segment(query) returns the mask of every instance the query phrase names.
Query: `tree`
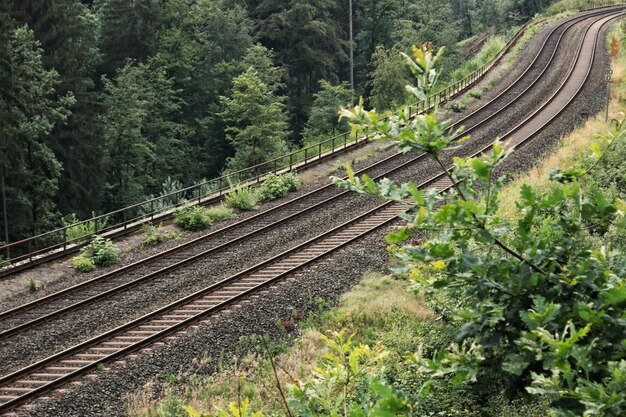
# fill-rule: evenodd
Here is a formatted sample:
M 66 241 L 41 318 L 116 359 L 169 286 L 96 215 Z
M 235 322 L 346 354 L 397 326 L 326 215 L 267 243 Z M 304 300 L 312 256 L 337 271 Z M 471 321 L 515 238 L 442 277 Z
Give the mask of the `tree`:
M 0 14 L 0 45 L 0 71 L 0 96 L 2 112 L 2 123 L 0 127 L 0 182 L 3 213 L 2 222 L 6 240 L 14 240 L 38 233 L 54 224 L 55 206 L 53 200 L 58 187 L 58 180 L 62 168 L 49 146 L 49 136 L 56 124 L 66 121 L 70 114 L 69 108 L 75 101 L 71 93 L 60 96 L 56 90 L 60 78 L 56 71 L 44 69 L 42 59 L 43 52 L 32 31 L 26 27 L 11 29 L 11 23 L 6 15 Z
M 320 82 L 320 90 L 314 94 L 314 101 L 310 111 L 309 118 L 303 133 L 305 143 L 312 143 L 320 141 L 345 132 L 349 130 L 347 123 L 338 121 L 337 110 L 351 101 L 352 97 L 352 93 L 348 84 L 344 82 L 335 86 L 324 80 Z
M 291 115 L 291 126 L 296 136 L 300 134 L 306 121 L 308 112 L 313 100 L 313 94 L 317 89 L 319 81 L 324 79 L 334 83 L 345 77 L 348 62 L 346 38 L 344 31 L 345 25 L 333 18 L 339 9 L 337 0 L 266 0 L 264 1 L 249 1 L 253 16 L 257 22 L 258 34 L 262 43 L 277 54 L 278 60 L 288 71 L 288 108 Z
M 140 201 L 151 192 L 157 192 L 160 184 L 168 177 L 179 180 L 185 178 L 186 167 L 189 161 L 188 137 L 193 133 L 183 125 L 175 121 L 179 116 L 182 104 L 173 85 L 173 80 L 166 75 L 164 69 L 158 66 L 157 60 L 151 58 L 147 63 L 137 64 L 130 61 L 118 72 L 114 80 L 103 77 L 106 110 L 102 117 L 106 150 L 105 162 L 108 174 L 107 185 L 107 201 L 110 209 L 123 207 Z
M 241 63 L 254 43 L 252 22 L 244 7 L 225 1 L 201 0 L 191 4 L 186 0 L 166 0 L 162 11 L 163 21 L 172 22 L 159 32 L 159 62 L 173 78 L 175 88 L 180 91 L 180 96 L 184 102 L 181 121 L 196 132 L 190 143 L 195 160 L 188 166 L 188 176 L 197 180 L 217 175 L 225 166 L 227 158 L 232 155 L 232 150 L 226 138 L 223 120 L 219 115 L 224 109 L 219 96 L 229 95 L 232 85 L 232 80 L 243 72 L 246 67 Z
M 375 108 L 380 111 L 395 109 L 405 103 L 408 97 L 405 86 L 408 82 L 408 74 L 404 61 L 397 48 L 388 51 L 382 46 L 378 46 L 372 57 L 372 70 L 369 75 L 370 79 L 368 83 L 371 89 L 370 104 Z
M 160 7 L 157 0 L 96 0 L 96 9 L 102 23 L 102 39 L 101 50 L 104 56 L 103 69 L 106 74 L 111 75 L 119 68 L 124 65 L 128 58 L 142 62 L 149 56 L 155 52 L 157 44 L 157 34 L 160 24 Z
M 248 49 L 241 62 L 244 69 L 254 68 L 261 80 L 273 94 L 279 94 L 285 87 L 286 72 L 283 68 L 276 66 L 275 59 L 275 53 L 262 45 L 257 43 Z
M 587 173 L 598 168 L 612 144 L 626 140 L 626 120 L 617 121 L 614 128 L 593 145 L 592 163 L 587 167 L 578 166 L 552 170 L 553 188 L 540 194 L 528 185 L 521 186 L 518 217 L 514 222 L 500 216 L 500 191 L 506 179 L 497 174 L 505 160 L 513 150 L 496 140 L 488 153 L 468 158 L 455 157 L 450 168 L 442 157 L 461 136 L 461 130 L 450 132 L 450 121 L 437 121 L 437 110 L 409 121 L 406 110 L 391 115 L 383 122 L 372 112 L 359 107 L 342 110 L 342 114 L 367 133 L 392 142 L 400 152 L 423 152 L 438 166 L 451 185 L 446 196 L 433 189 L 421 190 L 413 183 L 397 184 L 387 178 L 377 183 L 365 175 L 358 179 L 348 166 L 348 180 L 334 179 L 335 183 L 354 191 L 376 195 L 406 208 L 401 217 L 406 223 L 387 236 L 387 242 L 403 246 L 396 253 L 397 263 L 393 269 L 396 273 L 411 273 L 423 294 L 455 301 L 452 313 L 459 321 L 455 343 L 426 352 L 420 350 L 406 359 L 419 371 L 438 377 L 450 375 L 453 384 L 478 382 L 478 386 L 488 386 L 498 377 L 510 395 L 536 395 L 552 401 L 551 416 L 623 416 L 626 411 L 626 338 L 626 324 L 623 319 L 626 313 L 626 264 L 623 252 L 607 250 L 604 245 L 610 229 L 615 228 L 622 233 L 626 227 L 624 203 L 594 187 L 586 187 L 583 180 Z M 418 80 L 418 86 L 409 88 L 419 97 L 427 96 L 438 76 L 434 67 L 440 56 L 423 47 L 414 51 L 411 67 Z M 419 231 L 427 237 L 416 245 L 411 238 Z M 549 234 L 541 229 L 547 222 Z
M 225 109 L 221 115 L 227 127 L 226 130 L 228 139 L 236 154 L 228 160 L 228 170 L 237 170 L 264 162 L 285 152 L 287 148 L 286 139 L 288 134 L 287 115 L 284 106 L 279 99 L 272 95 L 270 90 L 261 80 L 256 70 L 251 68 L 233 80 L 233 88 L 230 97 L 221 97 Z
M 356 3 L 355 18 L 355 24 L 356 30 L 355 41 L 356 45 L 355 56 L 355 63 L 356 67 L 355 74 L 356 84 L 363 86 L 367 80 L 368 68 L 372 56 L 379 44 L 389 48 L 393 46 L 392 35 L 394 22 L 398 15 L 400 8 L 399 0 L 387 0 L 383 1 L 373 0 L 363 0 Z M 368 89 L 363 89 L 365 97 L 369 95 Z
M 56 126 L 51 135 L 49 146 L 63 166 L 56 198 L 60 210 L 65 213 L 74 212 L 85 215 L 100 208 L 103 184 L 101 128 L 98 119 L 100 105 L 95 83 L 96 69 L 102 60 L 99 49 L 100 35 L 100 26 L 97 16 L 86 6 L 77 0 L 12 0 L 9 6 L 14 17 L 20 24 L 28 24 L 33 30 L 43 49 L 43 63 L 45 67 L 56 69 L 60 76 L 60 83 L 57 89 L 60 95 L 72 90 L 76 100 L 71 116 L 65 124 Z

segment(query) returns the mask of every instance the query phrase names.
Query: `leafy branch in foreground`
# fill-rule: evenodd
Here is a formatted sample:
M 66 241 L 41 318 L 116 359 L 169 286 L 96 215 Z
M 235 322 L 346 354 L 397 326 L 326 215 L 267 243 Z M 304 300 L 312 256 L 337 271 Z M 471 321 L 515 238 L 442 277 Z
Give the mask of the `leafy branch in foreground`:
M 412 274 L 420 291 L 426 294 L 446 294 L 464 299 L 454 318 L 459 322 L 458 343 L 429 354 L 421 352 L 407 356 L 408 363 L 435 377 L 453 374 L 452 383 L 472 381 L 487 385 L 487 370 L 508 382 L 507 391 L 513 395 L 543 395 L 553 400 L 551 414 L 555 416 L 597 415 L 620 416 L 626 414 L 626 281 L 626 263 L 623 255 L 605 247 L 594 247 L 589 236 L 602 237 L 609 227 L 624 228 L 626 204 L 597 190 L 586 190 L 582 179 L 587 171 L 578 167 L 552 171 L 554 185 L 550 191 L 540 194 L 527 185 L 523 186 L 517 206 L 520 216 L 515 223 L 499 216 L 500 193 L 504 180 L 495 173 L 510 153 L 497 141 L 489 154 L 473 158 L 454 158 L 451 169 L 443 164 L 441 154 L 452 147 L 454 139 L 460 132 L 448 133 L 449 122 L 437 122 L 437 109 L 431 114 L 418 115 L 411 121 L 408 109 L 383 120 L 373 111 L 367 111 L 360 106 L 341 110 L 341 116 L 349 119 L 354 132 L 361 130 L 392 142 L 400 152 L 423 152 L 429 155 L 451 181 L 453 190 L 444 195 L 432 190 L 421 190 L 413 183 L 397 184 L 387 179 L 376 183 L 365 175 L 357 179 L 348 166 L 349 179 L 333 179 L 338 186 L 405 204 L 406 210 L 401 216 L 405 224 L 387 237 L 388 242 L 403 245 L 395 254 L 398 261 L 395 272 Z M 433 56 L 431 47 L 422 46 L 411 65 L 417 74 L 431 74 L 440 54 Z M 626 137 L 626 127 L 622 120 L 604 139 L 606 147 L 592 146 L 598 161 L 614 142 Z M 427 238 L 418 246 L 407 240 L 420 231 L 427 231 Z M 541 233 L 541 227 L 548 220 L 551 234 Z M 417 92 L 432 85 L 418 80 Z M 431 274 L 423 277 L 419 272 L 425 265 Z

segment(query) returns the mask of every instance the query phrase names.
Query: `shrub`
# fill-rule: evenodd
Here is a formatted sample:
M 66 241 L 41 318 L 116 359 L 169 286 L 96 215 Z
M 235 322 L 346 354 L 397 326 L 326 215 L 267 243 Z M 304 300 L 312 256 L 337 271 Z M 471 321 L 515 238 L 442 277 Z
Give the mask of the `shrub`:
M 292 192 L 293 191 L 297 191 L 301 186 L 301 182 L 296 172 L 290 172 L 281 175 L 285 184 L 289 186 L 288 191 Z
M 81 250 L 81 255 L 86 258 L 89 258 L 97 266 L 109 266 L 118 262 L 119 258 L 119 250 L 111 240 L 98 236 L 93 241 Z
M 228 194 L 225 198 L 225 201 L 228 206 L 232 208 L 244 211 L 255 210 L 257 209 L 257 197 L 253 190 L 249 187 L 246 187 L 239 185 L 235 186 L 231 186 L 230 190 Z
M 91 259 L 81 255 L 72 258 L 72 265 L 75 270 L 85 273 L 94 270 L 96 267 L 95 263 Z
M 142 231 L 146 236 L 143 243 L 143 246 L 155 246 L 161 243 L 168 241 L 177 239 L 183 236 L 185 234 L 181 232 L 173 231 L 165 232 L 158 227 L 154 226 L 150 224 L 146 224 L 142 229 Z
M 259 198 L 263 201 L 271 201 L 282 197 L 288 193 L 288 192 L 297 190 L 300 186 L 300 182 L 296 173 L 290 173 L 292 172 L 280 175 L 269 174 L 263 184 L 259 188 Z
M 81 224 L 81 221 L 75 213 L 70 214 L 62 219 L 63 226 L 69 226 L 66 230 L 66 235 L 67 241 L 73 241 L 92 234 L 105 226 L 108 220 L 107 218 L 96 220 L 96 213 L 92 212 L 92 220 Z
M 147 224 L 142 227 L 142 231 L 146 236 L 143 243 L 144 246 L 155 246 L 163 242 L 163 234 L 157 227 Z
M 467 159 L 456 158 L 450 171 L 444 167 L 439 156 L 451 147 L 455 135 L 445 134 L 449 122 L 438 122 L 435 114 L 416 119 L 416 123 L 401 125 L 402 115 L 390 115 L 384 124 L 366 110 L 343 110 L 362 130 L 368 122 L 369 133 L 393 141 L 399 150 L 426 152 L 442 169 L 455 190 L 444 197 L 433 191 L 417 190 L 413 183 L 397 184 L 386 178 L 377 184 L 365 174 L 359 179 L 350 171 L 348 180 L 334 179 L 335 183 L 354 191 L 376 195 L 390 201 L 407 203 L 405 224 L 387 236 L 387 242 L 404 245 L 397 253 L 395 272 L 414 277 L 417 289 L 424 295 L 452 296 L 460 301 L 454 315 L 446 319 L 457 319 L 456 342 L 447 346 L 421 349 L 407 356 L 407 362 L 419 372 L 437 377 L 448 376 L 452 384 L 475 382 L 478 388 L 493 384 L 494 377 L 502 380 L 508 395 L 523 398 L 528 394 L 553 401 L 548 414 L 555 416 L 592 416 L 616 417 L 626 415 L 626 339 L 626 291 L 624 254 L 606 249 L 602 237 L 612 227 L 626 230 L 623 202 L 585 183 L 585 175 L 596 168 L 613 143 L 626 141 L 626 120 L 617 120 L 616 127 L 592 145 L 592 165 L 583 169 L 580 165 L 551 171 L 552 189 L 538 194 L 530 185 L 523 185 L 516 206 L 519 211 L 518 221 L 512 222 L 499 216 L 500 192 L 506 178 L 498 176 L 498 169 L 511 151 L 495 140 L 489 153 Z M 416 54 L 420 74 L 431 57 Z M 427 232 L 427 239 L 416 246 L 413 237 Z M 424 276 L 415 273 L 424 267 L 432 269 L 432 274 Z M 591 235 L 599 237 L 602 245 L 595 245 Z
M 30 293 L 33 293 L 39 290 L 39 287 L 37 281 L 32 277 L 30 277 L 29 280 L 28 284 L 28 288 Z
M 467 100 L 459 100 L 457 101 L 453 101 L 450 106 L 451 110 L 458 113 L 461 112 L 465 111 L 467 108 Z
M 233 210 L 227 207 L 221 205 L 217 207 L 213 207 L 206 209 L 206 213 L 209 218 L 216 222 L 219 221 L 223 221 L 231 219 L 234 215 Z
M 471 97 L 477 99 L 481 99 L 482 97 L 482 92 L 478 90 L 473 90 L 468 93 L 468 95 Z
M 186 207 L 176 211 L 174 218 L 175 224 L 185 230 L 193 232 L 203 230 L 214 224 L 214 220 L 208 216 L 206 208 L 199 206 L 195 206 L 193 207 Z

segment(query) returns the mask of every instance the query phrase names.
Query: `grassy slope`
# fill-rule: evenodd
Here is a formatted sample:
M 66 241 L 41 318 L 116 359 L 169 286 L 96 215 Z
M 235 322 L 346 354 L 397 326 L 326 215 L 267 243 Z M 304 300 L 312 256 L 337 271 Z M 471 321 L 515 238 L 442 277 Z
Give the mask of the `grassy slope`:
M 408 282 L 374 274 L 366 274 L 360 285 L 344 296 L 341 305 L 323 314 L 321 320 L 306 321 L 295 314 L 293 324 L 303 329 L 302 336 L 289 347 L 283 345 L 282 352 L 278 357 L 279 377 L 283 384 L 309 377 L 317 359 L 324 355 L 325 349 L 319 338 L 319 334 L 344 328 L 355 334 L 358 340 L 368 344 L 382 346 L 392 353 L 385 372 L 394 379 L 394 383 L 408 391 L 419 383 L 420 378 L 405 367 L 401 358 L 406 352 L 415 350 L 418 345 L 430 346 L 444 344 L 452 338 L 453 327 L 438 320 L 438 315 L 408 289 Z M 189 404 L 208 413 L 224 408 L 239 395 L 251 397 L 251 409 L 263 411 L 268 415 L 283 415 L 277 401 L 278 396 L 270 364 L 255 354 L 250 354 L 238 362 L 213 375 L 192 379 L 187 384 L 178 384 L 171 376 L 167 384 L 169 392 L 156 402 L 149 397 L 150 388 L 129 398 L 129 416 L 184 416 L 180 405 Z M 442 412 L 434 415 L 462 416 L 527 417 L 544 415 L 544 404 L 537 402 L 511 403 L 498 394 L 490 393 L 479 397 L 462 387 L 451 388 L 443 384 L 435 387 L 429 401 L 423 405 L 429 412 Z M 593 134 L 607 131 L 608 126 L 602 113 L 591 119 L 568 137 L 563 139 L 560 146 L 539 165 L 511 182 L 503 193 L 503 212 L 507 217 L 515 218 L 515 202 L 522 184 L 530 184 L 541 190 L 549 188 L 548 173 L 551 168 L 564 167 L 584 161 Z M 610 113 L 614 115 L 624 110 L 626 99 L 626 42 L 623 29 L 624 24 L 609 35 L 609 40 L 614 36 L 621 40 L 621 56 L 613 62 L 614 80 Z M 618 160 L 626 157 L 626 144 L 619 144 L 613 151 Z M 608 187 L 594 179 L 597 186 Z M 433 300 L 449 303 L 454 300 Z M 624 190 L 617 189 L 616 193 L 624 194 Z

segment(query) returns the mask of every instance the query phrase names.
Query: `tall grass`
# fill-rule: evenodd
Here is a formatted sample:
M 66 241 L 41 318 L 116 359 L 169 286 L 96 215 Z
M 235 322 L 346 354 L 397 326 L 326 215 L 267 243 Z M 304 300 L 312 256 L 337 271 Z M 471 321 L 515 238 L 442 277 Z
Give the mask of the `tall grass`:
M 557 14 L 563 12 L 567 10 L 571 10 L 585 8 L 589 8 L 600 5 L 605 4 L 617 4 L 621 2 L 616 0 L 562 0 L 558 2 L 553 4 L 546 10 L 546 14 L 550 15 Z
M 451 78 L 456 81 L 462 79 L 478 69 L 489 61 L 498 54 L 499 51 L 505 46 L 506 42 L 502 36 L 493 36 L 487 41 L 476 55 L 459 68 L 452 73 Z

